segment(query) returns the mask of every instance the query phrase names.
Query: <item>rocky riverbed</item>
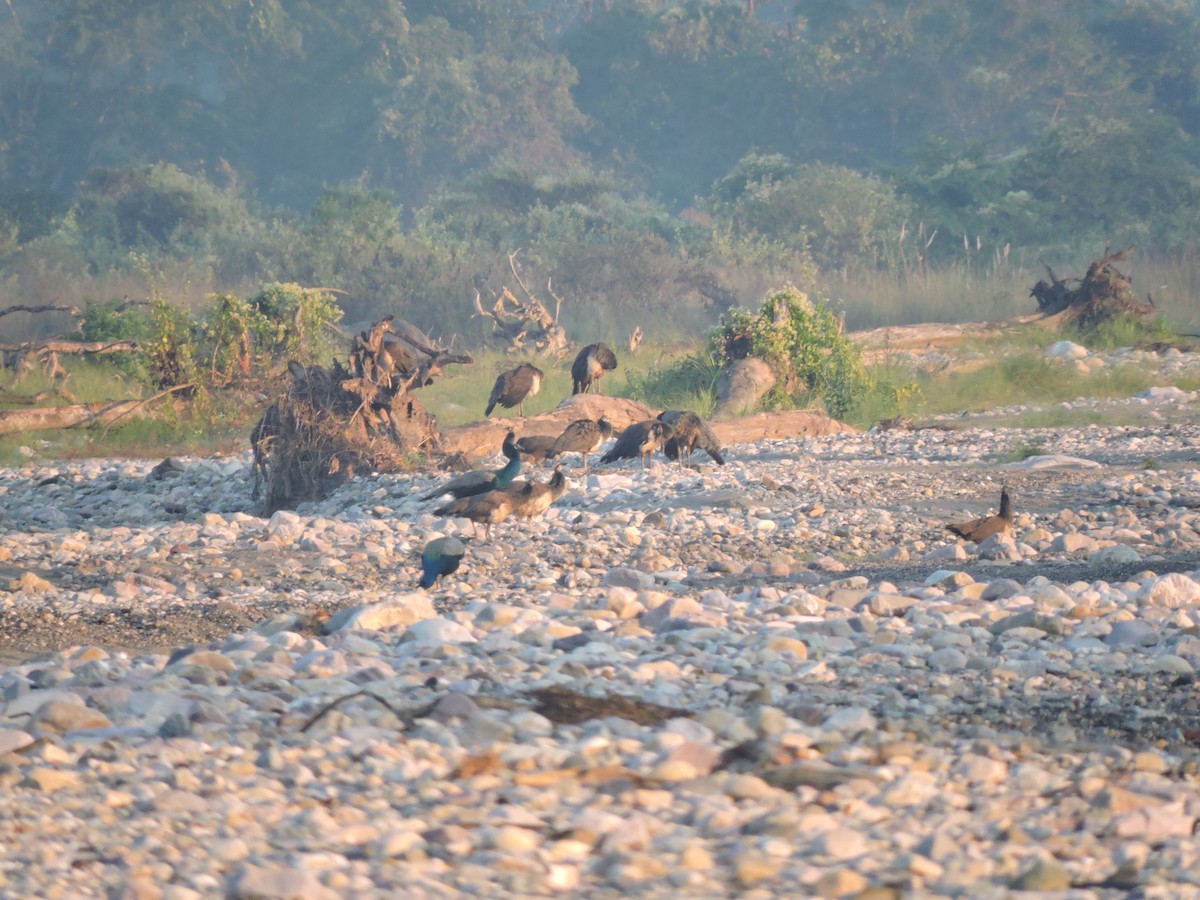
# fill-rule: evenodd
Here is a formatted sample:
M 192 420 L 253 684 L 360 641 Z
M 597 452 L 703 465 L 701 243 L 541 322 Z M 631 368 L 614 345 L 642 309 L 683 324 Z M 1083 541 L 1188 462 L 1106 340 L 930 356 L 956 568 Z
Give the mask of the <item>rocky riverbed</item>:
M 435 534 L 470 532 L 469 522 L 435 518 L 417 497 L 444 477 L 434 473 L 360 478 L 323 503 L 264 519 L 250 513 L 247 458 L 45 463 L 0 470 L 0 772 L 0 895 L 48 897 L 641 896 L 1007 896 L 1024 889 L 1085 898 L 1200 894 L 1200 709 L 1194 671 L 1200 660 L 1200 400 L 1194 392 L 1158 393 L 1128 401 L 1148 412 L 1145 425 L 1028 430 L 973 427 L 833 435 L 733 445 L 729 465 L 594 467 L 541 521 L 498 525 L 492 540 L 471 540 L 462 570 L 427 593 L 415 590 L 419 549 Z M 1017 507 L 1016 534 L 975 545 L 951 540 L 942 525 L 993 511 L 1006 483 Z

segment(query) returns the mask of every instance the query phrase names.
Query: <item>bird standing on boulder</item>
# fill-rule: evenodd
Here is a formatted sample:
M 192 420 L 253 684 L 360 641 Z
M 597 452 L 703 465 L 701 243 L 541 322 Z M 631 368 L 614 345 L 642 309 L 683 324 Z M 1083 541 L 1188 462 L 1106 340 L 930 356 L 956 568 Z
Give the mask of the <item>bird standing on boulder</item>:
M 947 524 L 944 528 L 957 536 L 973 542 L 979 543 L 996 534 L 1010 532 L 1013 528 L 1013 514 L 1011 500 L 1006 486 L 1002 486 L 999 513 L 959 523 Z
M 705 421 L 696 413 L 683 410 L 668 410 L 659 414 L 658 418 L 673 427 L 673 434 L 664 443 L 663 452 L 669 459 L 678 461 L 682 464 L 686 463 L 695 449 L 702 449 L 719 465 L 726 465 L 719 440 Z
M 621 433 L 613 447 L 600 460 L 605 463 L 621 459 L 641 458 L 643 468 L 645 468 L 647 458 L 665 442 L 672 434 L 673 428 L 666 423 L 657 419 L 651 419 L 632 424 Z
M 508 461 L 505 466 L 496 471 L 482 470 L 474 470 L 457 477 L 422 496 L 421 500 L 429 500 L 449 493 L 459 499 L 483 493 L 494 489 L 507 487 L 519 473 L 521 468 L 521 454 L 515 443 L 515 433 L 510 430 L 506 435 L 501 448 Z
M 502 373 L 498 376 L 489 398 L 484 417 L 490 416 L 497 403 L 508 409 L 518 407 L 520 417 L 524 417 L 523 406 L 524 400 L 536 395 L 539 391 L 544 378 L 544 372 L 532 364 L 524 363 L 516 368 Z
M 433 586 L 438 578 L 455 572 L 459 567 L 465 552 L 465 546 L 461 539 L 451 536 L 443 536 L 427 543 L 421 557 L 422 575 L 419 582 L 420 587 L 427 589 Z
M 582 456 L 584 472 L 588 471 L 588 455 L 596 451 L 613 432 L 613 425 L 603 414 L 599 420 L 581 419 L 572 421 L 557 438 L 546 455 L 549 459 L 565 452 L 579 452 Z
M 601 342 L 587 345 L 580 351 L 571 367 L 573 383 L 572 394 L 584 393 L 594 387 L 597 393 L 599 390 L 599 381 L 606 372 L 617 369 L 618 365 L 614 352 L 605 344 Z

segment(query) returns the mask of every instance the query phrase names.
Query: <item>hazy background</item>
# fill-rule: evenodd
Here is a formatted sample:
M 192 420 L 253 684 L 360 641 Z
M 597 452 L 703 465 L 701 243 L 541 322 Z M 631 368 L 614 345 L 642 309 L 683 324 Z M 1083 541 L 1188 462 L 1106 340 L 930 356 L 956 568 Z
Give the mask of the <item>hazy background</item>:
M 768 287 L 787 281 L 842 301 L 851 327 L 930 319 L 993 318 L 1036 309 L 1027 292 L 1049 263 L 1059 275 L 1076 275 L 1108 245 L 1139 247 L 1130 264 L 1136 287 L 1184 327 L 1197 324 L 1200 221 L 1200 2 L 1080 0 L 728 2 L 523 2 L 519 0 L 157 0 L 9 0 L 0 23 L 0 307 L 143 297 L 151 280 L 182 304 L 198 307 L 215 291 L 251 292 L 267 280 L 335 288 L 351 322 L 392 311 L 437 334 L 481 334 L 484 324 L 470 320 L 472 291 L 514 286 L 512 252 L 531 291 L 563 300 L 562 319 L 573 339 L 627 335 L 635 323 L 666 339 L 696 334 L 732 305 L 754 305 Z M 56 324 L 13 315 L 0 319 L 0 339 Z

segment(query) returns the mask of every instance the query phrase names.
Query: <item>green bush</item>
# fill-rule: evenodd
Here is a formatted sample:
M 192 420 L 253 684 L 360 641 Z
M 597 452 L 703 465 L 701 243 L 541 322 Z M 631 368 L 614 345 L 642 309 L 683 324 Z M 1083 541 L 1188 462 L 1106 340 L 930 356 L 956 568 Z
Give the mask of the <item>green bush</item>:
M 265 286 L 249 299 L 243 299 L 231 294 L 220 295 L 206 317 L 202 331 L 210 366 L 210 378 L 225 381 L 237 378 L 279 374 L 290 359 L 305 364 L 327 360 L 333 348 L 328 326 L 338 321 L 343 314 L 330 293 L 317 289 L 307 289 L 295 284 L 272 283 Z
M 815 302 L 791 284 L 766 296 L 757 314 L 741 309 L 732 309 L 710 337 L 711 352 L 722 364 L 750 356 L 760 358 L 770 366 L 778 382 L 764 400 L 768 405 L 778 407 L 802 405 L 815 396 L 820 397 L 830 415 L 840 419 L 846 417 L 867 394 L 869 383 L 863 364 L 861 350 L 841 333 L 841 321 L 826 302 Z

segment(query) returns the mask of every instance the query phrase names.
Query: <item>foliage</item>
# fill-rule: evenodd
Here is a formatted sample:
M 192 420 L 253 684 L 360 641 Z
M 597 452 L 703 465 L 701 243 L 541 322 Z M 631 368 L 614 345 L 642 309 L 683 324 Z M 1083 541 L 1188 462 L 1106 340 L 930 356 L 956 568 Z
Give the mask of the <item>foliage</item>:
M 193 318 L 184 310 L 159 296 L 151 298 L 150 308 L 152 335 L 143 345 L 156 388 L 180 387 L 187 384 L 198 385 L 200 372 L 194 339 L 197 326 Z
M 1149 321 L 1126 313 L 1104 319 L 1086 328 L 1071 329 L 1063 335 L 1068 339 L 1073 340 L 1093 350 L 1111 350 L 1122 347 L 1129 347 L 1147 342 L 1175 340 L 1177 336 L 1175 330 L 1160 316 Z
M 905 203 L 885 181 L 839 166 L 816 164 L 792 165 L 778 154 L 767 156 L 752 155 L 740 161 L 733 172 L 716 182 L 707 204 L 718 222 L 728 222 L 736 235 L 772 236 L 793 250 L 806 250 L 820 268 L 873 268 L 894 260 L 894 242 L 909 214 Z
M 94 342 L 129 340 L 146 340 L 152 336 L 152 323 L 148 307 L 116 299 L 103 301 L 88 300 L 85 315 L 77 336 L 81 341 Z
M 814 302 L 804 293 L 790 285 L 767 295 L 757 313 L 741 309 L 730 310 L 710 338 L 711 353 L 723 364 L 751 355 L 768 363 L 778 381 L 766 399 L 768 403 L 795 405 L 814 395 L 821 397 L 829 414 L 837 418 L 845 418 L 866 395 L 868 383 L 860 348 L 843 335 L 839 318 L 827 302 Z
M 246 295 L 267 281 L 337 288 L 352 320 L 393 312 L 432 330 L 466 329 L 475 282 L 494 289 L 511 281 L 507 254 L 519 250 L 530 271 L 562 288 L 569 325 L 613 330 L 629 316 L 670 326 L 752 302 L 783 281 L 846 297 L 842 286 L 880 271 L 905 287 L 915 306 L 939 271 L 960 274 L 969 287 L 987 270 L 1008 269 L 1014 284 L 1042 257 L 1064 263 L 1111 241 L 1149 254 L 1194 255 L 1200 230 L 1200 68 L 1190 64 L 1200 37 L 1200 0 L 965 4 L 957 0 L 772 3 L 696 0 L 555 4 L 517 0 L 346 0 L 331 17 L 325 3 L 199 0 L 107 5 L 88 0 L 13 0 L 0 46 L 0 289 L 29 303 L 122 295 L 137 273 L 129 252 L 147 256 L 171 280 L 173 296 Z M 881 308 L 881 321 L 918 315 Z

